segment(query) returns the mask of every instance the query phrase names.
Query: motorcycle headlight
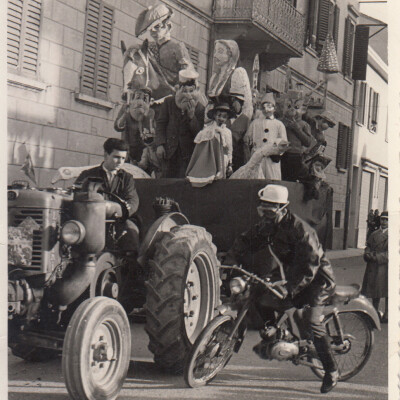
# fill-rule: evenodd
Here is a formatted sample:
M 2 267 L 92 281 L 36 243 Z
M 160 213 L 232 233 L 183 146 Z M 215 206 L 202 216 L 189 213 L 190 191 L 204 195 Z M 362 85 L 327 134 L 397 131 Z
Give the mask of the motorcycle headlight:
M 78 244 L 82 242 L 84 238 L 86 233 L 84 225 L 81 222 L 73 220 L 72 220 L 65 222 L 61 229 L 61 239 L 67 244 L 71 245 Z
M 235 277 L 237 278 L 233 278 L 230 282 L 230 290 L 232 294 L 237 294 L 241 293 L 245 290 L 246 286 L 246 282 L 241 278 L 239 277 Z

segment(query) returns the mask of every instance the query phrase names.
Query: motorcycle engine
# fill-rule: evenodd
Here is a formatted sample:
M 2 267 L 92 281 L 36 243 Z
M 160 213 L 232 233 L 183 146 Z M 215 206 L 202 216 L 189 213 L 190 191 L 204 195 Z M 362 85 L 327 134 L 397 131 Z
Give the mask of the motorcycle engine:
M 299 348 L 296 344 L 281 340 L 277 340 L 272 342 L 268 342 L 263 340 L 255 346 L 254 345 L 253 351 L 261 358 L 269 360 L 276 360 L 283 361 L 288 360 L 299 354 Z
M 278 341 L 277 343 L 273 344 L 271 348 L 270 349 L 270 355 L 272 359 L 275 359 L 281 361 L 288 360 L 295 356 L 299 354 L 299 349 L 297 345 L 296 344 L 283 341 Z

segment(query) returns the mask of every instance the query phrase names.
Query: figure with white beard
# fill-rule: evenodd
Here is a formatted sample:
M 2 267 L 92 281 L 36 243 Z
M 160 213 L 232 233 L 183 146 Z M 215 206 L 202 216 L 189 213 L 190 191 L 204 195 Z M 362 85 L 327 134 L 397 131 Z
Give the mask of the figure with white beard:
M 191 69 L 186 69 L 179 72 L 179 84 L 174 96 L 166 98 L 162 104 L 156 119 L 156 135 L 155 142 L 157 146 L 157 154 L 159 158 L 164 160 L 163 167 L 163 177 L 168 178 L 184 178 L 188 164 L 195 146 L 194 139 L 199 131 L 203 128 L 205 110 L 203 105 L 199 102 L 200 94 L 198 83 L 199 74 L 195 71 Z
M 142 154 L 146 144 L 143 141 L 144 132 L 155 133 L 154 110 L 150 108 L 151 89 L 143 85 L 138 84 L 133 81 L 128 92 L 129 94 L 127 103 L 124 103 L 121 108 L 114 123 L 114 129 L 119 132 L 123 132 L 121 139 L 129 145 L 129 159 L 128 161 L 135 164 L 141 160 Z

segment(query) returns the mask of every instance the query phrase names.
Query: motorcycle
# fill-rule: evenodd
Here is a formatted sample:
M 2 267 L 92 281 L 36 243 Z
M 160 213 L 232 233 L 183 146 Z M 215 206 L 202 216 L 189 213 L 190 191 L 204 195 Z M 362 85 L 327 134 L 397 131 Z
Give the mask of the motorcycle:
M 271 282 L 270 278 L 263 279 L 239 266 L 221 266 L 221 268 L 240 271 L 240 275 L 233 278 L 229 281 L 230 293 L 229 300 L 218 308 L 218 314 L 202 331 L 196 340 L 186 360 L 184 370 L 184 378 L 187 385 L 193 388 L 207 385 L 226 366 L 234 353 L 239 351 L 247 330 L 246 316 L 259 291 L 254 290 L 258 285 L 262 285 L 280 299 L 284 298 L 282 289 L 286 283 L 285 279 Z M 374 340 L 374 329 L 381 329 L 378 315 L 372 305 L 360 292 L 359 284 L 349 286 L 337 286 L 334 295 L 324 309 L 324 320 L 328 334 L 331 338 L 332 351 L 338 365 L 339 381 L 345 381 L 359 373 L 368 361 L 372 351 Z M 268 360 L 291 361 L 295 365 L 309 366 L 318 378 L 323 379 L 324 371 L 312 341 L 301 323 L 306 306 L 299 310 L 294 306 L 284 311 L 271 310 L 273 318 L 268 319 L 260 333 L 262 341 L 252 349 L 262 358 Z

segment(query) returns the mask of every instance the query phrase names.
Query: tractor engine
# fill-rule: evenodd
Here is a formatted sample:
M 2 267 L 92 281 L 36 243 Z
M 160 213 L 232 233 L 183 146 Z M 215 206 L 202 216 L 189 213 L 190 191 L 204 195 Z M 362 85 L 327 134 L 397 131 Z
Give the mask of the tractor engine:
M 9 319 L 16 315 L 24 315 L 33 307 L 39 304 L 44 292 L 44 288 L 49 286 L 57 279 L 57 269 L 61 269 L 62 263 L 62 254 L 59 237 L 61 225 L 66 217 L 72 197 L 61 190 L 39 190 L 23 187 L 19 184 L 14 184 L 8 191 L 8 261 L 9 271 L 8 294 L 8 305 Z

